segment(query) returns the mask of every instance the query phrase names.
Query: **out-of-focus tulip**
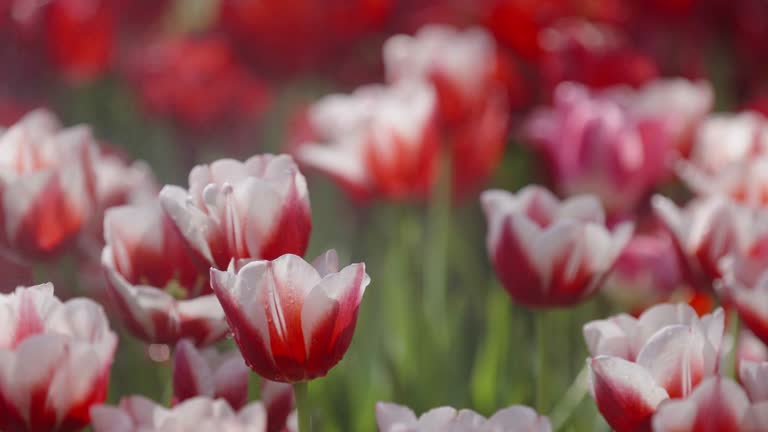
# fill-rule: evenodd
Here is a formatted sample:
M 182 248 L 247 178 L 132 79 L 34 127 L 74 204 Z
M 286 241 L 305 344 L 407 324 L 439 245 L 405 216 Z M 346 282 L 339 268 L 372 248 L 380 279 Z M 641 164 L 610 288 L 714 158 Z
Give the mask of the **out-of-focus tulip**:
M 684 277 L 692 287 L 703 292 L 711 292 L 713 281 L 721 276 L 719 261 L 730 253 L 747 248 L 750 237 L 754 237 L 756 226 L 750 223 L 752 218 L 747 210 L 726 199 L 719 197 L 695 200 L 687 204 L 685 208 L 680 208 L 667 198 L 657 194 L 652 201 L 655 212 L 670 233 L 681 263 Z
M 719 172 L 710 174 L 691 164 L 682 164 L 679 171 L 679 175 L 693 192 L 700 196 L 711 196 L 716 195 L 728 197 L 733 200 L 746 206 L 756 208 L 763 208 L 768 206 L 768 154 L 753 159 L 730 164 L 722 168 Z
M 88 127 L 78 126 L 62 129 L 57 119 L 48 111 L 38 110 L 29 113 L 21 120 L 0 134 L 0 194 L 2 209 L 0 220 L 3 230 L 1 235 L 13 250 L 36 256 L 51 256 L 67 245 L 79 232 L 94 211 L 94 174 L 93 160 L 95 149 L 95 142 Z
M 578 193 L 593 193 L 599 196 L 610 213 L 619 216 L 634 209 L 667 174 L 667 165 L 673 149 L 663 121 L 654 117 L 636 117 L 618 103 L 610 98 L 596 96 L 583 86 L 572 83 L 564 83 L 556 88 L 553 108 L 543 108 L 533 113 L 526 125 L 526 133 L 537 150 L 543 154 L 558 190 L 567 195 Z
M 498 190 L 491 190 L 483 193 L 481 199 L 488 224 L 486 241 L 488 252 L 497 274 L 512 298 L 523 305 L 537 307 L 567 306 L 580 302 L 592 294 L 599 288 L 633 233 L 631 224 L 623 223 L 611 232 L 605 225 L 605 214 L 597 198 L 590 196 L 578 196 L 562 201 L 540 186 L 527 186 L 516 194 Z
M 207 266 L 202 265 L 202 258 L 195 256 L 174 224 L 158 203 L 113 207 L 106 212 L 104 227 L 106 245 L 102 254 L 102 263 L 107 277 L 109 293 L 121 317 L 129 329 L 138 337 L 148 342 L 172 344 L 185 337 L 201 345 L 212 343 L 224 336 L 228 331 L 222 310 L 208 285 Z
M 743 361 L 740 366 L 739 371 L 739 378 L 749 397 L 752 402 L 759 402 L 768 401 L 768 362 L 762 361 L 763 362 Z
M 768 346 L 758 339 L 751 331 L 746 328 L 742 328 L 739 335 L 739 340 L 737 346 L 738 362 L 768 362 Z
M 468 409 L 457 410 L 451 407 L 443 407 L 435 408 L 425 413 L 418 418 L 410 408 L 391 403 L 378 402 L 376 406 L 376 418 L 379 432 L 397 432 L 402 431 L 425 432 L 451 431 L 462 432 L 490 432 L 495 431 L 518 432 L 548 432 L 552 430 L 548 418 L 539 414 L 531 408 L 519 405 L 508 407 L 497 412 L 488 419 L 473 411 Z
M 766 237 L 762 236 L 763 241 L 758 243 L 748 252 L 739 251 L 735 252 L 721 260 L 720 267 L 723 276 L 717 286 L 719 294 L 729 303 L 735 306 L 744 324 L 760 339 L 765 343 L 768 343 L 768 259 Z
M 255 63 L 275 74 L 281 74 L 304 71 L 311 67 L 332 63 L 338 58 L 338 54 L 365 35 L 381 27 L 394 7 L 395 0 L 352 0 L 338 3 L 318 0 L 264 3 L 258 0 L 222 0 L 220 4 L 219 21 L 221 29 L 225 32 L 238 44 L 238 49 Z
M 288 253 L 303 255 L 307 247 L 311 230 L 311 215 L 309 197 L 306 180 L 290 156 L 265 154 L 254 156 L 243 162 L 230 159 L 220 159 L 208 165 L 198 165 L 189 173 L 189 191 L 177 186 L 165 186 L 160 193 L 161 204 L 193 249 L 208 261 L 211 265 L 221 269 L 226 268 L 232 259 L 273 259 Z
M 236 350 L 225 353 L 220 352 L 214 348 L 210 348 L 199 351 L 191 341 L 184 339 L 177 344 L 174 356 L 173 375 L 174 403 L 178 403 L 197 396 L 204 396 L 216 399 L 225 399 L 233 409 L 239 409 L 247 403 L 248 397 L 248 380 L 249 370 L 245 364 L 240 353 Z
M 118 407 L 102 405 L 91 408 L 92 424 L 94 432 L 180 432 L 191 431 L 266 432 L 266 411 L 260 402 L 250 403 L 238 411 L 233 410 L 225 400 L 200 397 L 189 399 L 169 409 L 141 396 L 133 396 L 122 399 Z
M 267 432 L 279 432 L 294 431 L 298 428 L 292 424 L 296 421 L 295 400 L 292 384 L 278 382 L 262 379 L 261 385 L 260 398 L 266 409 L 268 418 Z
M 639 311 L 659 302 L 668 300 L 672 294 L 684 284 L 682 278 L 679 261 L 672 242 L 666 233 L 659 234 L 635 234 L 620 255 L 616 262 L 613 270 L 608 277 L 601 291 L 615 302 L 630 310 Z
M 728 114 L 722 113 L 710 115 L 700 124 L 696 132 L 689 160 L 697 168 L 708 174 L 715 174 L 736 163 L 748 161 L 758 156 L 768 154 L 768 125 L 761 115 L 750 112 L 743 112 L 736 114 Z
M 669 398 L 686 397 L 706 377 L 716 373 L 723 339 L 724 327 L 724 315 L 721 309 L 700 319 L 691 307 L 685 304 L 674 305 L 664 304 L 649 309 L 637 319 L 622 314 L 605 320 L 592 321 L 584 326 L 584 335 L 592 357 L 588 362 L 590 371 L 591 391 L 601 413 L 612 428 L 619 432 L 649 429 L 652 416 L 661 402 Z
M 507 141 L 510 102 L 519 103 L 522 84 L 517 72 L 499 53 L 490 34 L 479 28 L 460 30 L 445 25 L 429 25 L 422 28 L 415 36 L 397 35 L 390 38 L 384 45 L 383 55 L 389 81 L 417 80 L 431 82 L 436 91 L 442 136 L 451 150 L 453 191 L 461 195 L 488 178 L 501 158 Z
M 231 125 L 239 120 L 252 121 L 260 116 L 266 108 L 270 92 L 265 83 L 255 77 L 242 65 L 238 63 L 238 58 L 224 39 L 212 36 L 194 38 L 171 38 L 138 48 L 135 61 L 128 65 L 127 74 L 135 86 L 142 101 L 149 111 L 171 118 L 182 126 L 195 129 L 210 128 L 214 126 Z
M 703 432 L 708 431 L 731 432 L 756 432 L 765 430 L 768 424 L 760 420 L 759 410 L 764 409 L 768 406 L 751 406 L 743 389 L 733 381 L 728 378 L 717 376 L 712 376 L 703 381 L 693 392 L 690 396 L 682 400 L 670 400 L 662 403 L 653 418 L 653 432 Z
M 603 88 L 615 85 L 626 84 L 633 86 L 638 86 L 659 76 L 658 66 L 653 58 L 632 46 L 618 29 L 609 25 L 592 23 L 582 19 L 563 19 L 540 31 L 538 38 L 543 52 L 538 61 L 538 68 L 546 89 L 554 89 L 560 82 L 573 81 L 582 83 L 592 88 Z
M 297 149 L 297 157 L 302 164 L 326 173 L 338 181 L 355 197 L 364 198 L 380 196 L 397 199 L 426 195 L 434 182 L 438 143 L 436 127 L 436 97 L 433 88 L 425 83 L 409 81 L 389 86 L 363 86 L 350 95 L 329 95 L 316 103 L 309 109 L 309 121 L 318 143 L 306 143 Z
M 3 323 L 0 338 L 0 429 L 11 432 L 43 431 L 72 432 L 80 430 L 89 423 L 89 408 L 94 404 L 102 403 L 106 398 L 110 371 L 118 337 L 111 331 L 104 311 L 99 305 L 87 299 L 74 299 L 63 303 L 54 296 L 52 284 L 43 284 L 27 288 L 19 287 L 14 293 L 0 296 L 0 319 Z
M 351 342 L 363 293 L 370 280 L 362 263 L 350 265 L 339 271 L 338 258 L 335 251 L 329 251 L 310 264 L 295 255 L 284 255 L 273 261 L 254 261 L 238 266 L 233 262 L 227 271 L 211 270 L 212 287 L 223 307 L 235 339 L 249 367 L 266 379 L 283 382 L 299 382 L 323 376 L 341 360 Z

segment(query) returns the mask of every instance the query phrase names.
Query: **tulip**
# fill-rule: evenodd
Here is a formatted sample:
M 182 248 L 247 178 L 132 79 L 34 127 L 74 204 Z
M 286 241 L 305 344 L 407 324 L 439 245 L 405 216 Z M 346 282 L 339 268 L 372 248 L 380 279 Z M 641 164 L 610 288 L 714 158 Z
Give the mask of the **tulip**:
M 132 333 L 146 342 L 173 344 L 186 337 L 201 345 L 209 344 L 222 338 L 228 331 L 222 310 L 215 297 L 210 291 L 203 258 L 193 252 L 171 219 L 158 203 L 112 207 L 105 213 L 104 228 L 106 246 L 102 253 L 101 262 L 106 275 L 108 291 L 119 315 Z
M 652 203 L 655 213 L 670 234 L 681 263 L 684 276 L 690 285 L 699 291 L 708 292 L 712 290 L 713 281 L 721 276 L 719 261 L 730 253 L 745 249 L 750 237 L 756 237 L 752 230 L 756 227 L 751 221 L 753 214 L 728 200 L 721 197 L 714 197 L 694 200 L 681 209 L 666 197 L 657 195 L 653 197 Z
M 488 419 L 471 410 L 466 409 L 458 410 L 451 407 L 441 407 L 432 409 L 417 418 L 413 411 L 406 407 L 391 403 L 378 402 L 376 406 L 376 418 L 379 432 L 397 432 L 402 431 L 425 432 L 453 431 L 460 432 L 493 432 L 497 431 L 514 432 L 548 432 L 552 430 L 548 417 L 539 415 L 535 410 L 528 407 L 519 405 L 508 407 L 497 412 Z
M 702 121 L 696 132 L 689 160 L 691 164 L 705 173 L 714 174 L 719 172 L 736 163 L 748 161 L 768 152 L 768 125 L 761 115 L 751 112 L 742 112 L 735 114 L 712 114 Z
M 211 282 L 215 293 L 221 303 L 237 344 L 248 366 L 264 378 L 274 381 L 294 383 L 325 376 L 329 370 L 341 360 L 351 342 L 362 296 L 370 280 L 362 263 L 350 265 L 338 272 L 338 258 L 335 251 L 329 251 L 310 264 L 295 255 L 284 255 L 272 261 L 252 261 L 240 266 L 233 262 L 226 271 L 211 269 Z
M 527 186 L 516 194 L 498 190 L 485 191 L 481 198 L 488 226 L 486 241 L 488 252 L 497 274 L 512 298 L 523 305 L 535 307 L 568 306 L 582 301 L 598 289 L 630 238 L 632 231 L 631 224 L 623 223 L 611 232 L 605 225 L 605 215 L 599 202 L 594 196 L 579 196 L 561 201 L 544 188 L 537 186 Z
M 238 350 L 222 353 L 213 348 L 199 351 L 191 341 L 184 339 L 177 344 L 174 357 L 173 376 L 174 401 L 178 403 L 199 396 L 226 400 L 233 409 L 240 409 L 248 402 L 248 379 L 249 371 Z
M 610 98 L 597 96 L 581 85 L 570 83 L 563 83 L 556 88 L 553 108 L 541 108 L 533 113 L 526 123 L 525 134 L 544 156 L 558 190 L 564 194 L 593 193 L 597 195 L 611 214 L 619 216 L 636 208 L 656 184 L 666 177 L 666 166 L 673 149 L 662 118 L 634 116 L 629 110 Z
M 232 259 L 274 259 L 286 253 L 303 255 L 307 247 L 311 228 L 311 216 L 309 198 L 306 181 L 289 155 L 257 155 L 243 162 L 227 159 L 218 160 L 209 165 L 198 165 L 189 173 L 189 191 L 177 186 L 165 186 L 160 193 L 161 204 L 192 248 L 213 266 L 225 269 Z
M 716 287 L 718 292 L 726 302 L 734 306 L 745 325 L 764 343 L 768 343 L 768 271 L 765 267 L 768 263 L 768 255 L 764 235 L 761 249 L 753 249 L 753 253 L 734 253 L 720 261 L 720 266 L 723 276 Z
M 78 126 L 62 129 L 56 118 L 49 111 L 37 110 L 29 113 L 18 122 L 0 134 L 0 198 L 2 231 L 0 235 L 12 249 L 37 257 L 50 257 L 63 249 L 78 233 L 90 217 L 94 208 L 93 171 L 94 139 L 88 127 Z
M 54 296 L 52 284 L 48 283 L 27 288 L 20 287 L 10 294 L 0 294 L 0 306 L 3 332 L 0 336 L 0 430 L 11 432 L 46 431 L 55 432 L 72 432 L 80 430 L 89 423 L 89 407 L 106 399 L 110 371 L 118 337 L 111 331 L 104 310 L 91 300 L 78 298 L 63 303 Z
M 691 307 L 685 304 L 674 305 L 666 304 L 653 307 L 636 319 L 626 315 L 619 315 L 606 320 L 593 321 L 584 326 L 584 335 L 592 357 L 588 362 L 590 374 L 590 388 L 599 410 L 610 426 L 618 432 L 650 429 L 653 414 L 661 403 L 669 398 L 687 397 L 703 379 L 716 373 L 724 332 L 724 315 L 720 308 L 712 314 L 699 318 Z
M 331 95 L 325 97 L 310 107 L 308 115 L 311 128 L 316 136 L 317 143 L 304 143 L 297 151 L 297 157 L 302 164 L 326 173 L 336 180 L 355 197 L 366 198 L 381 196 L 396 199 L 426 196 L 434 182 L 437 150 L 437 139 L 435 127 L 436 113 L 436 96 L 432 87 L 424 83 L 409 81 L 386 87 L 376 85 L 361 87 L 350 95 Z
M 672 400 L 664 402 L 653 417 L 653 432 L 703 432 L 708 431 L 731 432 L 757 432 L 766 430 L 768 426 L 764 413 L 768 405 L 760 404 L 751 405 L 743 389 L 730 379 L 717 376 L 713 376 L 702 382 L 693 392 L 690 396 L 682 400 Z
M 768 156 L 763 155 L 759 157 L 739 162 L 732 163 L 724 167 L 718 172 L 710 174 L 691 164 L 681 164 L 678 174 L 690 189 L 699 196 L 724 196 L 745 206 L 756 208 L 765 208 L 768 204 Z
M 173 432 L 196 431 L 257 432 L 266 432 L 266 414 L 261 402 L 254 402 L 237 411 L 233 410 L 224 399 L 212 399 L 205 397 L 196 397 L 185 401 L 169 409 L 141 396 L 132 396 L 122 399 L 119 406 L 115 407 L 103 405 L 92 407 L 91 412 L 94 432 Z
M 402 34 L 390 37 L 385 43 L 383 49 L 383 58 L 387 76 L 390 82 L 397 82 L 403 80 L 422 80 L 431 82 L 436 89 L 441 117 L 449 123 L 460 121 L 495 92 L 503 90 L 503 84 L 497 73 L 497 65 L 500 60 L 495 43 L 491 35 L 481 28 L 472 28 L 460 30 L 444 25 L 433 25 L 423 26 L 414 36 Z
M 268 418 L 267 432 L 279 432 L 294 431 L 298 429 L 297 420 L 297 411 L 294 409 L 295 403 L 294 391 L 292 385 L 263 379 L 261 385 L 260 398 L 266 409 Z
M 678 258 L 671 240 L 664 232 L 660 234 L 635 234 L 620 255 L 616 262 L 613 270 L 608 277 L 601 292 L 617 303 L 631 310 L 642 310 L 656 303 L 669 299 L 673 292 L 683 285 Z

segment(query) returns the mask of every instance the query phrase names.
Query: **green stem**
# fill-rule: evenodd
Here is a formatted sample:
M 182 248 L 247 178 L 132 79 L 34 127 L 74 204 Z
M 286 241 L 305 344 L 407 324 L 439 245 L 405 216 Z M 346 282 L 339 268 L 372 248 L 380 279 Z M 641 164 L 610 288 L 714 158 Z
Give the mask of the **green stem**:
M 588 368 L 584 366 L 564 395 L 552 411 L 550 418 L 553 432 L 559 430 L 572 415 L 576 407 L 580 404 L 587 392 L 588 386 Z
M 312 428 L 311 415 L 309 401 L 308 382 L 299 382 L 293 384 L 297 412 L 299 423 L 299 428 L 298 432 L 311 432 Z
M 548 355 L 547 338 L 552 336 L 547 334 L 548 321 L 551 317 L 543 310 L 534 311 L 535 321 L 534 320 L 536 343 L 536 357 L 535 361 L 536 373 L 536 408 L 540 413 L 544 413 L 548 412 L 548 406 L 547 393 L 549 384 L 547 374 L 551 372 L 548 369 L 547 359 Z
M 426 315 L 429 322 L 440 323 L 439 317 L 443 317 L 446 313 L 447 257 L 449 234 L 451 219 L 451 162 L 446 152 L 440 160 L 438 181 L 433 190 L 428 213 L 427 226 L 428 234 L 426 246 L 424 274 Z M 436 329 L 440 332 L 435 335 L 442 338 L 444 326 L 440 324 Z

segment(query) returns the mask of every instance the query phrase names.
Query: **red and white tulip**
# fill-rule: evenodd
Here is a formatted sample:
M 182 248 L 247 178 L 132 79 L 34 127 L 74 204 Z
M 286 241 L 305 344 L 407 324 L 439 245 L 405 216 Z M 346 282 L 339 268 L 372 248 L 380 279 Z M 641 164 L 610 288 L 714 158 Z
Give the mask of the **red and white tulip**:
M 96 406 L 91 409 L 93 432 L 174 432 L 197 431 L 248 432 L 265 432 L 267 422 L 265 409 L 260 402 L 253 402 L 237 411 L 232 409 L 225 400 L 200 397 L 189 399 L 169 409 L 141 396 L 133 396 L 122 399 L 118 407 L 104 405 Z
M 496 412 L 490 418 L 486 418 L 471 410 L 467 409 L 458 410 L 447 406 L 431 409 L 418 418 L 410 408 L 392 403 L 378 402 L 376 406 L 376 418 L 379 432 L 398 432 L 402 431 L 427 432 L 453 431 L 460 432 L 490 432 L 494 431 L 517 432 L 550 432 L 552 429 L 548 418 L 539 414 L 531 408 L 519 405 L 509 407 Z
M 233 409 L 239 409 L 247 403 L 248 397 L 248 380 L 249 370 L 238 351 L 220 352 L 215 348 L 209 348 L 199 351 L 191 341 L 184 339 L 177 344 L 174 356 L 173 373 L 173 389 L 174 401 L 178 403 L 199 396 L 204 396 L 216 399 L 225 399 Z
M 580 302 L 592 294 L 599 288 L 632 235 L 632 226 L 628 223 L 621 224 L 612 231 L 605 226 L 605 213 L 599 201 L 594 196 L 578 196 L 561 201 L 546 189 L 538 186 L 529 186 L 514 194 L 499 190 L 484 191 L 481 198 L 488 226 L 486 241 L 489 255 L 499 278 L 512 298 L 523 305 L 537 307 L 567 306 Z
M 27 288 L 19 287 L 12 294 L 0 295 L 0 405 L 0 429 L 10 432 L 44 431 L 57 432 L 72 432 L 81 430 L 90 423 L 89 409 L 91 405 L 101 403 L 106 399 L 110 372 L 118 338 L 110 329 L 107 318 L 102 308 L 91 300 L 79 298 L 62 302 L 54 296 L 52 284 L 48 283 Z
M 211 285 L 223 308 L 237 344 L 248 366 L 267 380 L 284 382 L 299 382 L 325 376 L 329 370 L 341 360 L 351 342 L 363 293 L 370 280 L 362 263 L 353 264 L 339 270 L 338 258 L 335 251 L 328 251 L 311 264 L 296 255 L 284 255 L 272 261 L 252 261 L 244 264 L 232 262 L 226 272 L 211 268 Z
M 311 228 L 311 212 L 306 181 L 291 157 L 287 155 L 255 155 L 244 162 L 228 159 L 218 160 L 209 165 L 198 165 L 189 174 L 189 191 L 177 186 L 165 186 L 160 193 L 161 204 L 192 248 L 213 266 L 219 268 L 226 268 L 231 259 L 273 259 L 287 253 L 303 255 L 307 247 Z
M 762 115 L 751 112 L 743 112 L 734 114 L 726 113 L 713 114 L 704 119 L 697 129 L 689 158 L 689 162 L 705 173 L 714 174 L 719 172 L 731 165 L 753 159 L 768 152 L 768 124 Z
M 217 341 L 228 332 L 222 309 L 208 284 L 208 268 L 203 259 L 195 254 L 171 219 L 157 202 L 147 204 L 113 207 L 106 212 L 104 227 L 106 245 L 103 251 L 101 260 L 107 279 L 109 293 L 121 318 L 132 333 L 146 342 L 173 344 L 183 338 L 190 338 L 197 344 L 204 345 Z

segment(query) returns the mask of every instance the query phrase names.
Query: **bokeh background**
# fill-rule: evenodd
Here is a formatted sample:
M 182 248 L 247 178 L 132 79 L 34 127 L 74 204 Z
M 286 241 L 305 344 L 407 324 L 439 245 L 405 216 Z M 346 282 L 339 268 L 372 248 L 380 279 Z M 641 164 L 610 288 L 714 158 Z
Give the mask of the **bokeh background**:
M 0 124 L 10 125 L 33 107 L 49 107 L 67 124 L 86 123 L 121 157 L 146 161 L 160 183 L 185 184 L 190 167 L 224 157 L 243 159 L 257 153 L 295 152 L 307 135 L 306 108 L 325 94 L 350 91 L 363 84 L 385 82 L 381 51 L 386 39 L 398 33 L 413 34 L 428 24 L 444 24 L 461 29 L 480 26 L 492 35 L 500 55 L 499 72 L 509 130 L 494 169 L 451 198 L 436 193 L 426 197 L 375 197 L 359 200 L 323 174 L 307 167 L 314 226 L 308 258 L 335 247 L 344 261 L 365 261 L 373 281 L 366 294 L 353 343 L 343 362 L 326 377 L 311 384 L 313 414 L 321 431 L 373 431 L 375 403 L 380 400 L 396 401 L 420 412 L 441 405 L 472 408 L 485 415 L 515 403 L 535 405 L 534 313 L 511 302 L 490 267 L 485 245 L 486 228 L 477 193 L 493 186 L 515 191 L 528 183 L 550 183 L 543 159 L 522 139 L 521 126 L 535 107 L 551 104 L 554 88 L 563 81 L 576 81 L 596 90 L 622 84 L 637 88 L 664 76 L 712 82 L 715 109 L 768 111 L 768 3 L 764 0 L 109 0 L 0 0 Z M 583 366 L 587 355 L 580 333 L 583 322 L 621 310 L 626 306 L 599 295 L 572 310 L 546 311 L 552 363 L 547 365 L 550 408 L 556 405 Z M 168 365 L 150 360 L 146 346 L 124 334 L 113 370 L 110 401 L 135 392 L 159 399 L 168 398 Z M 56 280 L 59 296 L 87 293 L 98 298 L 101 275 L 74 253 L 43 265 L 8 263 L 6 289 L 30 281 Z M 577 407 L 564 430 L 608 430 L 587 397 Z M 685 196 L 686 192 L 673 179 L 654 186 L 674 196 Z M 707 298 L 682 297 L 707 304 Z

